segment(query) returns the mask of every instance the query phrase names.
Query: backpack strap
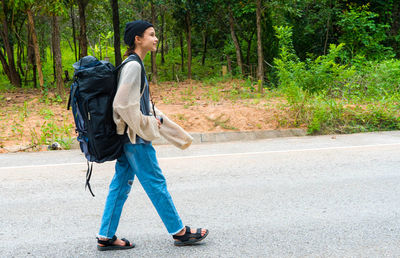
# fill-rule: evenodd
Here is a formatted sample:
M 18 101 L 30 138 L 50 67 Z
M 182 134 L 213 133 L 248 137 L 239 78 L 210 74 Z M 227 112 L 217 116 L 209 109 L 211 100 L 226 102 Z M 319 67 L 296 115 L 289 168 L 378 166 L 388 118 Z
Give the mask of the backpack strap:
M 119 80 L 120 71 L 123 67 L 123 66 L 129 62 L 134 61 L 138 62 L 141 66 L 141 81 L 144 83 L 141 83 L 141 92 L 140 97 L 141 99 L 143 95 L 145 90 L 145 79 L 146 75 L 144 66 L 142 61 L 138 55 L 137 54 L 133 54 L 129 56 L 128 57 L 122 64 L 121 64 L 117 67 L 116 67 L 114 71 L 117 73 L 117 80 Z
M 67 106 L 67 110 L 69 110 L 71 106 L 71 102 L 73 99 L 76 92 L 77 86 L 75 86 L 77 85 L 73 86 L 71 93 L 69 97 L 68 103 Z M 74 78 L 73 84 L 77 83 L 77 80 L 75 79 L 75 75 Z
M 85 189 L 88 188 L 92 196 L 95 197 L 94 193 L 92 191 L 90 184 L 90 182 L 89 182 L 91 178 L 93 165 L 93 161 L 89 166 L 89 161 L 87 161 L 87 167 L 88 165 L 86 176 L 86 180 Z

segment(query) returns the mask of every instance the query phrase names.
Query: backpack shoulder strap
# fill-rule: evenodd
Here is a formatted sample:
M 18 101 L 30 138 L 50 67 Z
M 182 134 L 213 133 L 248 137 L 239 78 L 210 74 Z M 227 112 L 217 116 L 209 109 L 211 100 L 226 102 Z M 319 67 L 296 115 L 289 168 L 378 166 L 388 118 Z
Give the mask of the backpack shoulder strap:
M 75 76 L 74 77 L 73 82 L 71 88 L 72 86 L 72 88 L 69 98 L 67 106 L 67 110 L 69 110 L 71 106 L 71 101 L 72 101 L 74 97 L 78 86 L 76 85 L 77 83 Z
M 123 66 L 129 62 L 134 61 L 138 62 L 140 65 L 142 69 L 141 70 L 141 93 L 140 98 L 143 96 L 145 88 L 144 84 L 146 75 L 145 73 L 145 69 L 142 61 L 140 58 L 137 54 L 133 54 L 129 56 L 128 57 L 122 64 L 115 68 L 115 72 L 117 73 L 117 78 L 119 79 L 120 70 L 121 70 Z

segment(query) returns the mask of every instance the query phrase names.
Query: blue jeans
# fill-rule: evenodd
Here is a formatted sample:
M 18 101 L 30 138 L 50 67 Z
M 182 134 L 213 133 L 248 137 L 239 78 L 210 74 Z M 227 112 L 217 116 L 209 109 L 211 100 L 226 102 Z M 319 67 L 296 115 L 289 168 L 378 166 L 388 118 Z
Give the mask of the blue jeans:
M 155 151 L 151 144 L 134 144 L 128 143 L 124 145 L 124 152 L 117 161 L 115 167 L 115 174 L 110 184 L 109 190 L 102 219 L 99 233 L 99 237 L 111 238 L 114 236 L 118 226 L 123 206 L 131 189 L 135 175 L 136 175 L 145 191 L 155 207 L 167 230 L 172 235 L 177 233 L 184 228 L 181 220 L 177 212 L 167 188 L 166 181 L 158 164 Z

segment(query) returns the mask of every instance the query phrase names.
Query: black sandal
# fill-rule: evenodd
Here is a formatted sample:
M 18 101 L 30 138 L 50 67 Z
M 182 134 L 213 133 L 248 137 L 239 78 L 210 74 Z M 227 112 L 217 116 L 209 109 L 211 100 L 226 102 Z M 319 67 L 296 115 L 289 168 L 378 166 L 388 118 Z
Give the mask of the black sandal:
M 117 240 L 117 237 L 115 235 L 110 239 L 106 240 L 102 240 L 97 237 L 97 241 L 99 245 L 100 244 L 104 246 L 97 245 L 97 248 L 99 251 L 114 250 L 130 249 L 135 247 L 135 245 L 133 242 L 131 246 L 131 244 L 127 239 L 123 238 L 121 240 L 125 242 L 125 246 L 116 245 L 112 244 Z
M 201 228 L 198 228 L 196 232 L 197 233 L 191 233 L 191 230 L 189 226 L 185 226 L 186 228 L 186 230 L 185 234 L 181 236 L 173 235 L 173 239 L 175 239 L 174 244 L 176 246 L 180 246 L 191 245 L 204 239 L 208 235 L 209 231 L 207 230 L 203 237 L 201 234 Z

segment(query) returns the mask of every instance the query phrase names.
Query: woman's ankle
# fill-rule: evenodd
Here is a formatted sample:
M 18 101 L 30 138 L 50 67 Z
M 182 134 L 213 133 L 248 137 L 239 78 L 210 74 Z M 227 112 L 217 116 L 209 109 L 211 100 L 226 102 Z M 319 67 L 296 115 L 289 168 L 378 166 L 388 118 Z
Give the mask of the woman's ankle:
M 174 235 L 177 236 L 181 236 L 185 234 L 186 232 L 186 227 L 183 228 L 183 229 L 176 234 Z

